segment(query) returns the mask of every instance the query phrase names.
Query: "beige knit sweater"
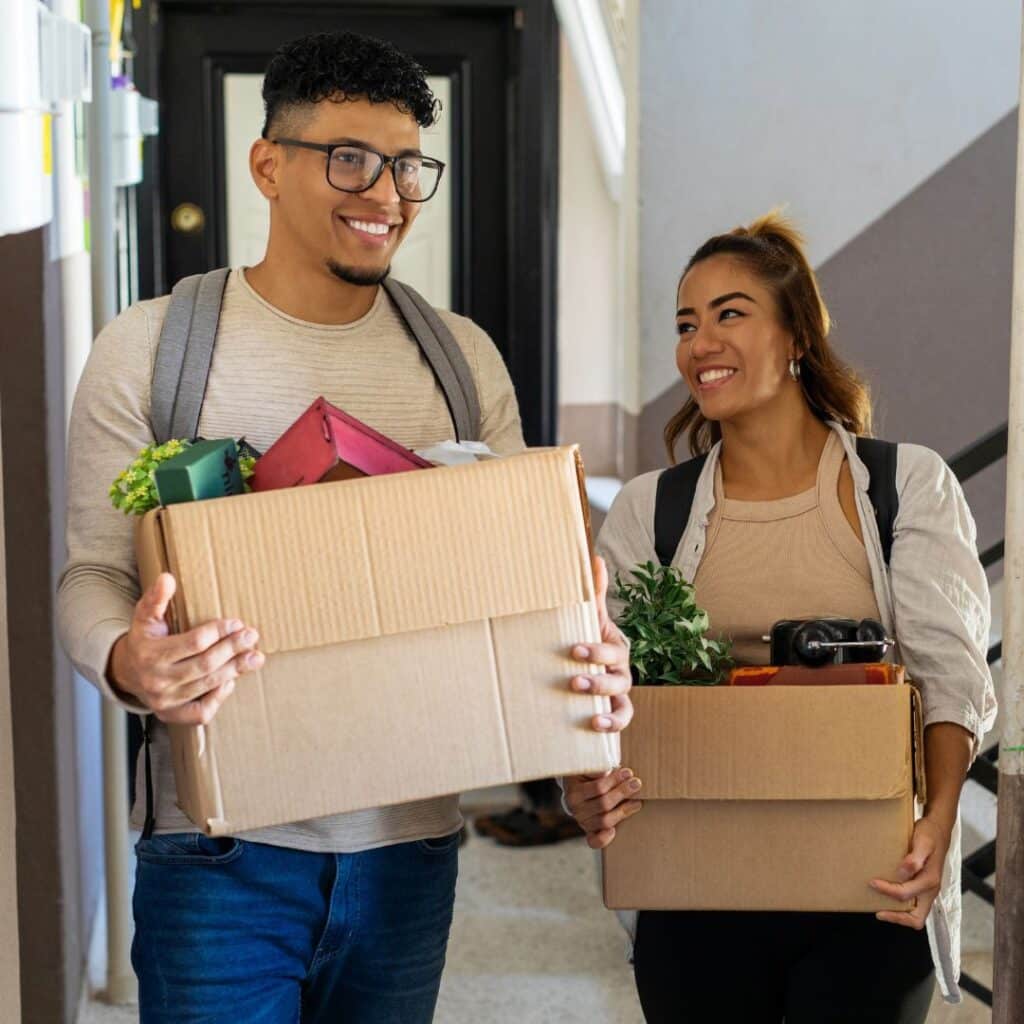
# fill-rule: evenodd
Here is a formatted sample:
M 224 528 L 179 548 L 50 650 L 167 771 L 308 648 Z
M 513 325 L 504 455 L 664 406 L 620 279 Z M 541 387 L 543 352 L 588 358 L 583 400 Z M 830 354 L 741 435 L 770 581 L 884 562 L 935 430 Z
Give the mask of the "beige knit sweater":
M 271 306 L 250 287 L 242 270 L 234 270 L 227 281 L 216 346 L 198 432 L 208 438 L 243 436 L 264 452 L 319 394 L 407 447 L 421 447 L 450 438 L 454 432 L 444 398 L 431 370 L 382 289 L 367 315 L 347 325 L 323 325 L 300 321 Z M 166 297 L 132 306 L 106 327 L 96 340 L 80 382 L 72 410 L 68 456 L 67 562 L 59 584 L 58 616 L 61 639 L 77 669 L 112 700 L 116 699 L 104 674 L 114 642 L 127 631 L 140 592 L 134 558 L 132 520 L 112 508 L 106 492 L 116 476 L 153 437 L 149 421 L 150 387 L 154 355 L 168 301 Z M 348 852 L 451 833 L 461 825 L 456 796 L 302 822 L 246 834 L 246 838 L 303 850 Z M 481 439 L 499 454 L 510 454 L 524 446 L 514 389 L 500 355 L 486 334 L 468 319 L 442 312 L 473 372 L 481 403 Z M 196 831 L 176 805 L 166 730 L 158 724 L 153 748 L 158 831 Z M 132 821 L 141 823 L 141 808 L 137 805 Z

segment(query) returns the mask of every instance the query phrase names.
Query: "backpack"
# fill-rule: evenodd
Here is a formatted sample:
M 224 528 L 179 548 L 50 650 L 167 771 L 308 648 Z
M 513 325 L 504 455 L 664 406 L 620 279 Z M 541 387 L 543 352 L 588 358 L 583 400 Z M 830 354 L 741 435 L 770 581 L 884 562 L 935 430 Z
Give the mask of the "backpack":
M 160 334 L 151 384 L 151 426 L 158 445 L 174 438 L 196 438 L 214 350 L 224 290 L 230 270 L 223 268 L 184 278 L 175 285 Z M 458 441 L 478 441 L 482 415 L 477 390 L 468 364 L 458 343 L 432 306 L 412 288 L 388 277 L 382 285 L 433 372 L 445 398 Z M 129 719 L 129 764 L 133 765 L 140 746 L 145 748 L 145 821 L 142 837 L 147 840 L 152 834 L 155 822 L 151 756 L 152 715 L 145 715 L 144 726 L 135 715 Z M 134 771 L 128 774 L 134 785 Z
M 161 444 L 173 438 L 192 438 L 196 436 L 218 329 L 222 299 L 230 269 L 224 268 L 184 278 L 175 285 L 159 339 L 151 385 L 151 424 L 156 442 Z M 389 278 L 382 285 L 398 310 L 408 330 L 432 370 L 445 397 L 457 440 L 478 440 L 481 413 L 475 383 L 462 350 L 435 310 L 412 288 Z
M 705 454 L 664 470 L 660 475 L 657 483 L 654 524 L 655 549 L 660 562 L 664 567 L 671 564 L 689 519 L 698 481 L 707 458 Z M 856 437 L 857 454 L 868 469 L 870 478 L 868 492 L 878 527 L 885 564 L 889 566 L 899 500 L 896 482 L 897 443 L 864 437 Z

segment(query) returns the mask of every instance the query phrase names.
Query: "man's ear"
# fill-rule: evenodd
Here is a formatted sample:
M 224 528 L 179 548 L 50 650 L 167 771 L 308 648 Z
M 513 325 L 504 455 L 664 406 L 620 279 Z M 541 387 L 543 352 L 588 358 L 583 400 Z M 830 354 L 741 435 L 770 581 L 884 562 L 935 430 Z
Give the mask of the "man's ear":
M 249 156 L 250 173 L 259 191 L 269 200 L 278 197 L 278 186 L 279 164 L 282 147 L 271 142 L 261 137 L 252 144 Z

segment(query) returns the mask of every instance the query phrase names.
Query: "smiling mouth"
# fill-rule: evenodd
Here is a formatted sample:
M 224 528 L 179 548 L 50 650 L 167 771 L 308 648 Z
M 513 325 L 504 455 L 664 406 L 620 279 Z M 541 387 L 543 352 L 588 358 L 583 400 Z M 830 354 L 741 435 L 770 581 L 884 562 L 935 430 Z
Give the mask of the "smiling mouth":
M 697 377 L 698 383 L 701 387 L 709 387 L 723 384 L 734 376 L 737 371 L 735 369 L 717 368 L 700 372 Z
M 363 220 L 358 218 L 340 216 L 339 220 L 363 241 L 369 244 L 379 246 L 386 244 L 392 233 L 400 226 L 399 222 L 393 223 Z

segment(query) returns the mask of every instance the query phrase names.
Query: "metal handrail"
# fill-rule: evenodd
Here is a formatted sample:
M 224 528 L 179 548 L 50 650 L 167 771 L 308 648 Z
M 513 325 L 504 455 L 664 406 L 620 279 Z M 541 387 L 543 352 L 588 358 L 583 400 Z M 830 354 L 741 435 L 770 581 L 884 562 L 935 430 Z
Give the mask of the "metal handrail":
M 1002 539 L 989 547 L 979 555 L 983 567 L 987 568 L 996 563 L 1003 560 L 1005 549 L 1005 539 Z
M 1008 424 L 1005 423 L 991 431 L 963 449 L 947 461 L 950 468 L 962 483 L 981 472 L 1007 454 L 1008 438 Z
M 991 1007 L 993 1004 L 993 994 L 991 989 L 976 980 L 966 973 L 962 973 L 959 984 L 964 991 L 978 999 L 982 1002 Z

